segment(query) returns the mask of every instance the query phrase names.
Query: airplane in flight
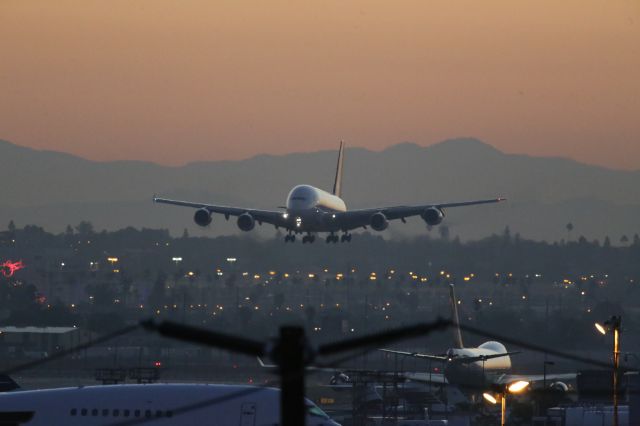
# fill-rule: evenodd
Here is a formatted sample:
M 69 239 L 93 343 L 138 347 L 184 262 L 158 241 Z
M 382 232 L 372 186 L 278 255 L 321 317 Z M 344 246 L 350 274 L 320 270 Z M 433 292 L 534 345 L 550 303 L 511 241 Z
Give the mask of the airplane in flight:
M 202 425 L 214 423 L 221 426 L 256 425 L 280 425 L 280 389 L 251 386 L 208 384 L 122 384 L 22 391 L 0 393 L 0 425 L 16 425 L 27 424 L 31 426 L 59 424 L 72 425 L 125 425 L 152 422 L 159 425 Z M 306 399 L 306 424 L 312 426 L 339 426 L 315 404 Z
M 443 385 L 451 384 L 462 389 L 468 389 L 476 392 L 492 385 L 506 385 L 519 381 L 526 381 L 532 384 L 537 382 L 550 381 L 552 388 L 561 391 L 565 391 L 569 388 L 560 380 L 572 380 L 576 378 L 576 373 L 524 375 L 511 373 L 511 356 L 520 352 L 518 351 L 508 351 L 502 343 L 495 341 L 490 341 L 483 343 L 477 347 L 464 347 L 459 322 L 458 305 L 453 284 L 450 284 L 450 299 L 454 336 L 454 347 L 447 350 L 445 354 L 438 355 L 387 349 L 379 349 L 384 352 L 416 358 L 439 363 L 444 366 L 443 373 L 432 373 L 429 367 L 429 373 L 417 372 L 404 372 L 404 376 L 409 380 Z
M 340 143 L 334 184 L 332 193 L 306 184 L 296 186 L 289 192 L 284 210 L 278 211 L 226 206 L 154 197 L 154 202 L 193 208 L 197 209 L 194 216 L 195 223 L 204 228 L 212 223 L 212 213 L 224 215 L 227 220 L 232 216 L 237 217 L 237 225 L 241 231 L 251 231 L 257 222 L 260 226 L 265 223 L 287 230 L 284 242 L 295 242 L 297 234 L 305 234 L 302 238 L 302 243 L 314 243 L 316 233 L 327 233 L 326 243 L 351 242 L 351 230 L 370 227 L 376 231 L 383 231 L 388 227 L 389 221 L 398 219 L 404 222 L 407 217 L 420 216 L 429 227 L 440 224 L 445 216 L 444 209 L 458 207 L 501 202 L 504 198 L 448 203 L 382 207 L 352 210 L 348 210 L 342 198 L 342 181 L 344 154 L 344 142 Z

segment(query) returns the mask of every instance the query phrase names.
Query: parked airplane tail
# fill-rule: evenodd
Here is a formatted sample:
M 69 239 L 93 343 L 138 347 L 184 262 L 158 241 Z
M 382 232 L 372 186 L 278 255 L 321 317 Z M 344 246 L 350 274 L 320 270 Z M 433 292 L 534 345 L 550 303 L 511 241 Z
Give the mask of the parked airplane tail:
M 457 299 L 455 293 L 454 285 L 452 282 L 450 285 L 450 302 L 452 317 L 453 327 L 452 327 L 454 335 L 453 337 L 454 339 L 453 343 L 455 348 L 464 348 L 461 334 L 458 310 L 458 306 Z
M 341 185 L 343 170 L 343 162 L 344 142 L 341 140 L 338 156 L 336 172 L 333 190 L 333 194 L 341 198 Z

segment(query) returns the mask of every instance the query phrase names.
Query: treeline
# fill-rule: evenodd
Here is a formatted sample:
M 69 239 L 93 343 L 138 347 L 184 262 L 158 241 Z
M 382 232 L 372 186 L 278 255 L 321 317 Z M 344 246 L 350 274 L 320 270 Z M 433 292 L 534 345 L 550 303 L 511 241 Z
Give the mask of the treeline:
M 173 238 L 166 229 L 136 229 L 131 227 L 111 232 L 94 230 L 90 222 L 82 222 L 60 234 L 50 233 L 38 226 L 29 225 L 19 229 L 10 223 L 7 231 L 0 233 L 0 250 L 7 255 L 26 258 L 37 256 L 44 258 L 56 257 L 71 262 L 104 261 L 106 255 L 118 256 L 123 267 L 130 271 L 155 270 L 171 268 L 173 258 L 180 258 L 179 267 L 186 270 L 212 271 L 217 268 L 247 271 L 274 270 L 308 270 L 329 268 L 333 271 L 345 271 L 352 268 L 380 271 L 391 269 L 433 274 L 443 270 L 460 274 L 473 273 L 477 275 L 492 276 L 497 273 L 521 276 L 540 274 L 553 277 L 604 274 L 620 277 L 640 277 L 640 237 L 623 238 L 614 246 L 608 237 L 603 241 L 590 241 L 583 237 L 552 243 L 525 239 L 505 228 L 503 233 L 474 241 L 465 242 L 449 237 L 447 232 L 439 232 L 438 237 L 420 235 L 407 239 L 384 239 L 381 235 L 366 232 L 355 234 L 351 243 L 328 244 L 318 239 L 314 244 L 284 243 L 282 234 L 277 232 L 273 238 L 259 238 L 250 233 L 240 236 L 190 237 L 186 231 L 182 237 Z M 226 262 L 229 258 L 237 259 L 234 263 Z

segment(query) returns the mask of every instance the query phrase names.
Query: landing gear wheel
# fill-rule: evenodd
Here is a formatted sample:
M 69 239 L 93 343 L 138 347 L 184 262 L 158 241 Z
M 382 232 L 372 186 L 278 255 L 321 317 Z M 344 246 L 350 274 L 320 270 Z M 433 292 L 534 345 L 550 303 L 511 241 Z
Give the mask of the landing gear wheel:
M 340 241 L 343 242 L 350 242 L 351 240 L 351 234 L 347 234 L 345 233 L 340 237 Z M 336 236 L 336 240 L 337 242 L 337 238 Z
M 326 237 L 326 243 L 337 243 L 338 241 L 338 236 L 333 234 L 331 234 Z

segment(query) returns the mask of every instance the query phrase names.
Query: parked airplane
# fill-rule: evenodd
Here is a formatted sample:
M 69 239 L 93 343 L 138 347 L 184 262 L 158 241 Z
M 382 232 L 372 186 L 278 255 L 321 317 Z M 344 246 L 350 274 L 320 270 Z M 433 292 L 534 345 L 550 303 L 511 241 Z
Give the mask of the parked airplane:
M 554 388 L 561 390 L 566 390 L 567 386 L 558 380 L 571 380 L 576 378 L 576 373 L 560 374 L 532 375 L 519 375 L 510 373 L 512 367 L 510 355 L 520 353 L 516 351 L 509 352 L 502 343 L 495 341 L 488 341 L 476 347 L 464 347 L 459 326 L 458 304 L 456 299 L 454 285 L 450 283 L 450 301 L 454 334 L 454 341 L 455 347 L 448 349 L 444 355 L 437 355 L 386 349 L 379 349 L 384 352 L 417 358 L 439 363 L 444 366 L 443 373 L 431 373 L 433 369 L 429 368 L 429 373 L 416 373 L 406 372 L 402 374 L 409 380 L 440 384 L 449 384 L 478 391 L 492 385 L 505 385 L 521 380 L 531 383 L 549 380 Z
M 247 386 L 203 384 L 127 384 L 10 392 L 0 394 L 0 424 L 15 425 L 110 425 L 146 423 L 152 421 L 154 425 L 201 425 L 214 424 L 222 426 L 255 425 L 280 425 L 280 393 L 278 389 Z M 306 424 L 314 426 L 340 426 L 308 399 Z
M 314 243 L 316 234 L 320 232 L 327 233 L 326 242 L 338 243 L 338 233 L 342 232 L 340 242 L 351 242 L 351 230 L 368 226 L 377 231 L 383 231 L 388 227 L 389 221 L 399 219 L 404 222 L 407 217 L 420 216 L 429 227 L 440 224 L 444 218 L 444 209 L 447 208 L 501 202 L 503 198 L 452 203 L 428 204 L 409 206 L 397 206 L 352 210 L 347 210 L 345 202 L 341 198 L 344 145 L 341 141 L 338 157 L 335 179 L 332 194 L 310 185 L 297 185 L 288 194 L 285 211 L 277 211 L 225 206 L 194 202 L 174 200 L 154 197 L 154 202 L 196 208 L 194 219 L 196 224 L 205 227 L 211 224 L 213 213 L 223 214 L 228 221 L 229 216 L 237 216 L 237 226 L 243 231 L 251 231 L 258 224 L 266 223 L 286 229 L 288 233 L 285 237 L 285 242 L 294 242 L 297 234 L 307 234 L 302 237 L 302 243 Z

